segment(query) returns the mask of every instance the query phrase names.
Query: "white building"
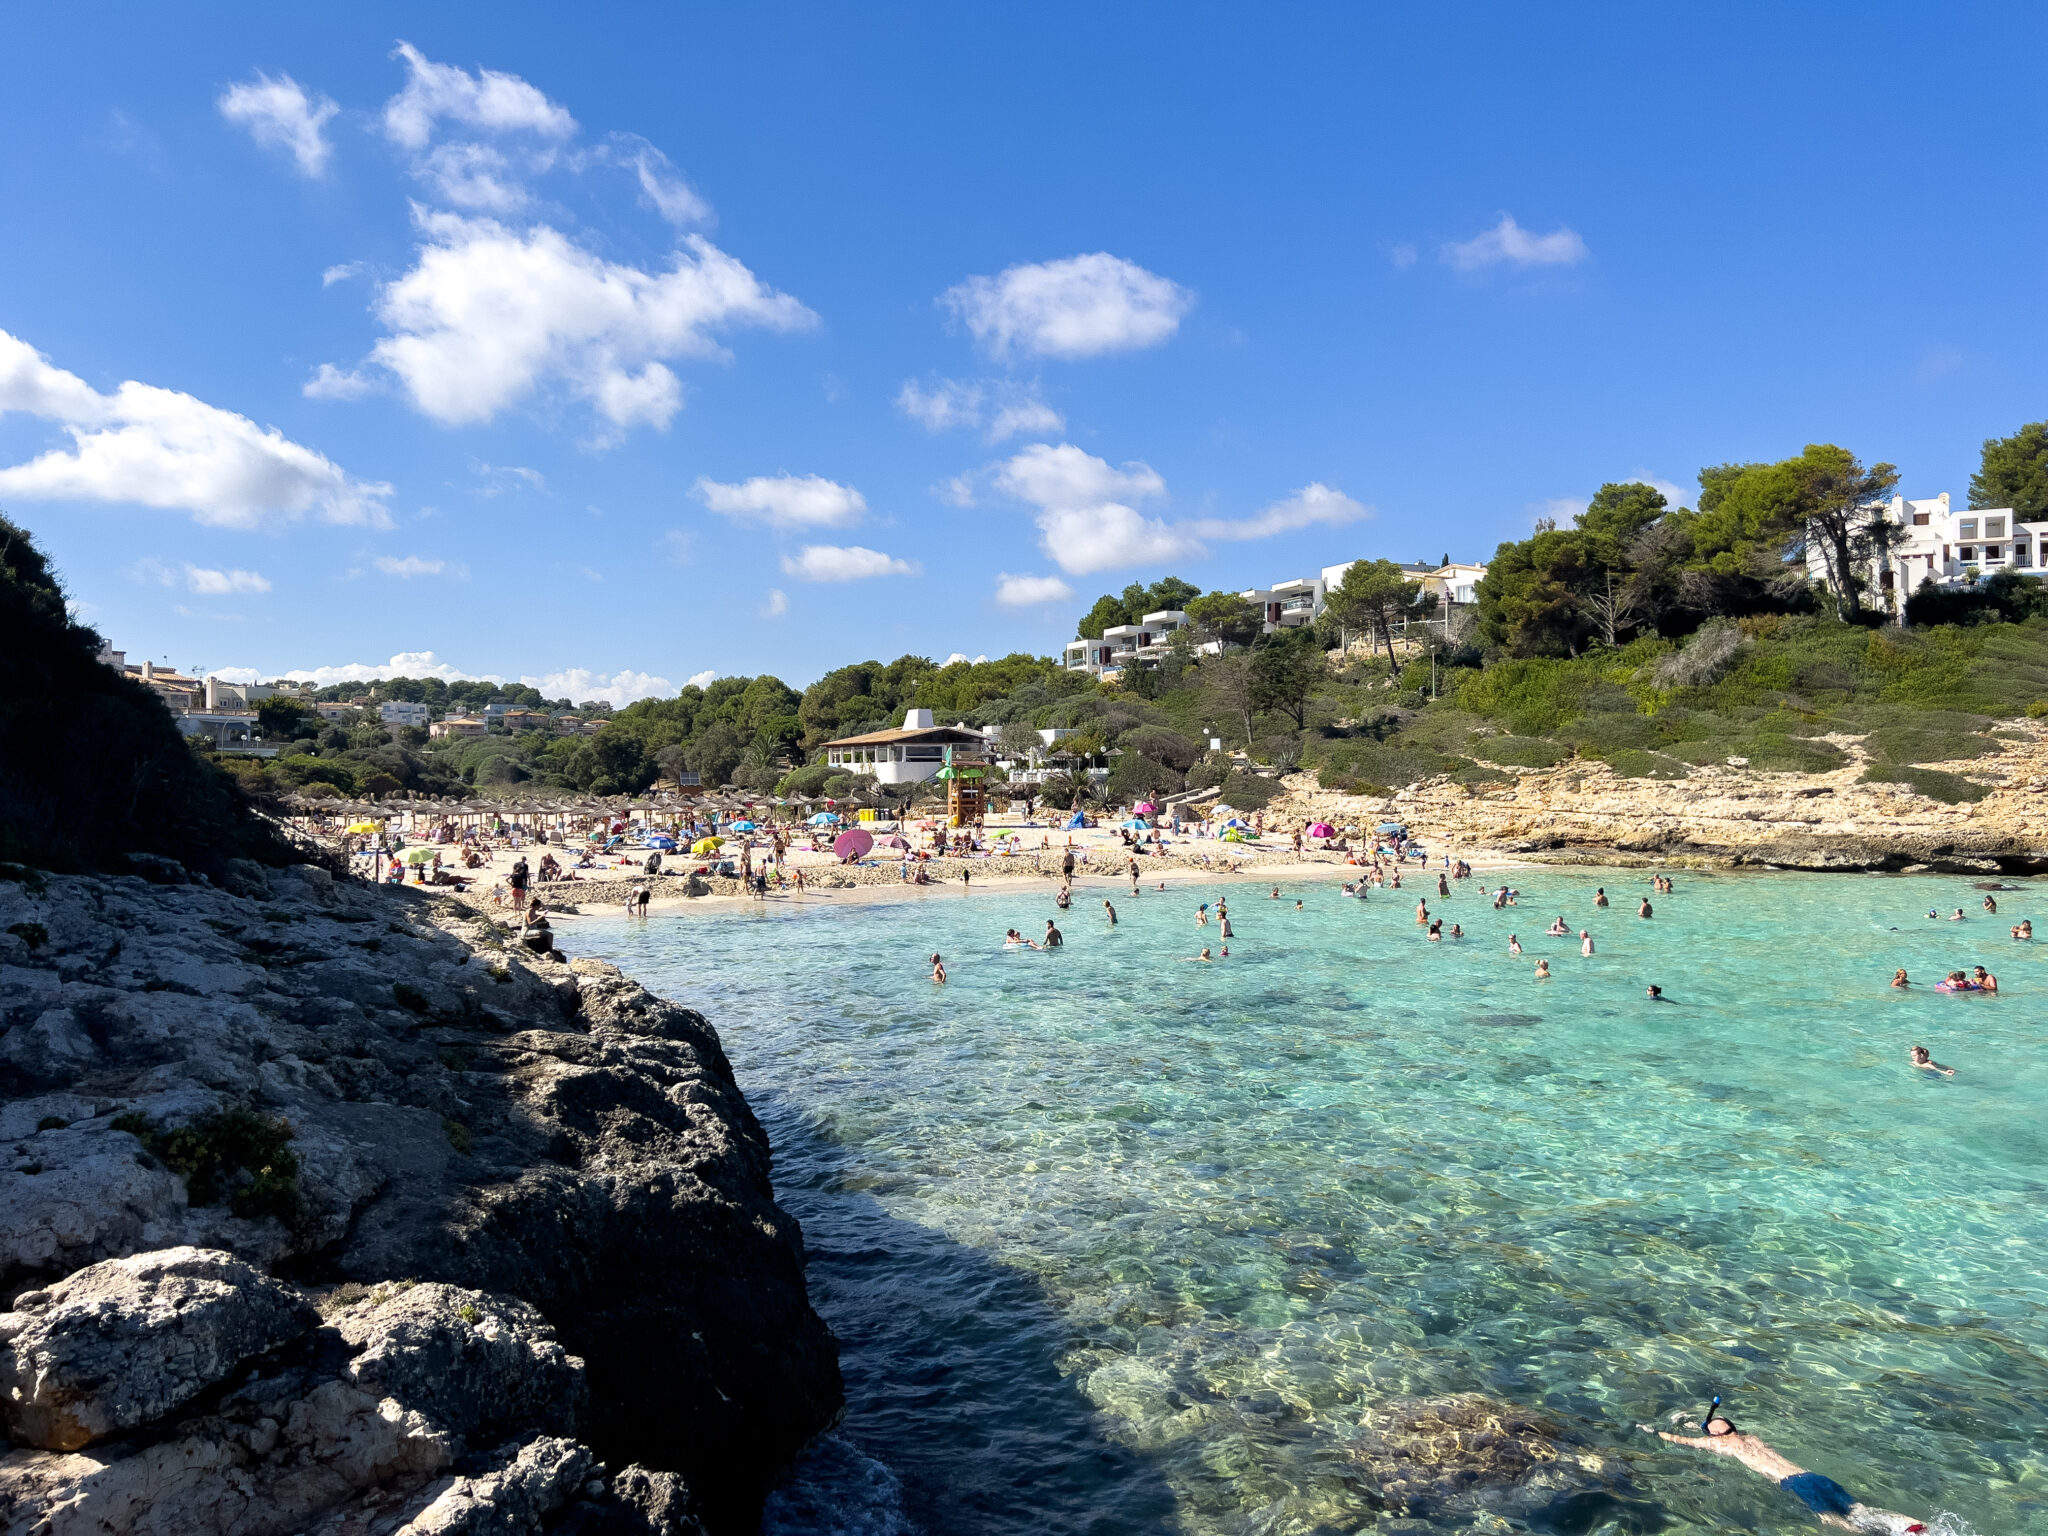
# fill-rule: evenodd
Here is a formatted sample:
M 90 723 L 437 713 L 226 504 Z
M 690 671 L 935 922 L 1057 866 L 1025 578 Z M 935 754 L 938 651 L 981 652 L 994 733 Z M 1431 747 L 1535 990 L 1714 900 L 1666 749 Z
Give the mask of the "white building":
M 2011 508 L 1954 509 L 1946 491 L 1936 498 L 1911 500 L 1896 495 L 1883 512 L 1889 528 L 1888 550 L 1873 557 L 1865 573 L 1868 599 L 1875 606 L 1903 615 L 1903 601 L 1930 578 L 1939 586 L 1966 585 L 2000 570 L 2013 569 L 2038 579 L 2043 576 L 2043 549 L 2048 543 L 2048 520 L 2023 521 Z M 1827 580 L 1825 562 L 1809 550 L 1808 570 L 1817 580 Z
M 967 726 L 943 727 L 935 725 L 931 709 L 907 710 L 903 727 L 861 734 L 826 743 L 826 764 L 873 776 L 881 784 L 917 783 L 935 778 L 944 765 L 946 751 L 950 747 L 961 761 L 982 761 L 986 743 L 984 732 Z
M 1155 665 L 1166 656 L 1173 635 L 1188 626 L 1187 614 L 1181 610 L 1160 610 L 1144 614 L 1137 623 L 1106 627 L 1100 638 L 1072 640 L 1064 649 L 1063 665 L 1067 669 L 1116 674 L 1129 666 L 1139 664 Z
M 431 723 L 431 712 L 429 706 L 420 702 L 390 700 L 381 702 L 378 707 L 380 720 L 386 725 L 398 727 L 425 727 Z

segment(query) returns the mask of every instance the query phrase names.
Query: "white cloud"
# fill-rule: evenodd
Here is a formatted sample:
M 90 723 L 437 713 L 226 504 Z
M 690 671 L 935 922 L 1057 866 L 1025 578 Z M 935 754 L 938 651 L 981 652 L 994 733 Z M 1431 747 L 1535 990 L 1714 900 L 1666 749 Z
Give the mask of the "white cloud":
M 415 163 L 414 173 L 429 184 L 444 201 L 470 211 L 498 214 L 513 213 L 525 207 L 530 199 L 523 177 L 530 170 L 544 169 L 548 156 L 536 163 L 523 155 L 518 163 L 496 146 L 467 142 L 453 142 L 435 146 Z
M 1406 269 L 1414 266 L 1418 259 L 1418 249 L 1413 243 L 1400 243 L 1392 247 L 1389 253 L 1391 264 L 1398 269 Z
M 1017 353 L 1071 359 L 1157 346 L 1170 338 L 1195 301 L 1192 292 L 1127 260 L 1101 252 L 1047 262 L 1012 266 L 995 277 L 975 276 L 941 295 L 941 302 L 958 314 L 975 338 L 999 357 Z
M 895 402 L 902 412 L 934 433 L 961 427 L 985 429 L 985 440 L 994 443 L 1019 435 L 1055 435 L 1064 430 L 1065 418 L 1036 395 L 1035 390 L 1004 381 L 969 383 L 941 378 L 928 390 L 914 380 L 904 382 Z
M 354 278 L 365 269 L 365 263 L 358 261 L 332 265 L 324 269 L 321 276 L 323 288 Z
M 679 566 L 691 564 L 694 558 L 695 536 L 689 531 L 677 529 L 666 531 L 657 542 L 668 562 Z
M 1590 254 L 1584 241 L 1575 231 L 1563 226 L 1548 234 L 1538 235 L 1522 228 L 1511 215 L 1503 212 L 1497 225 L 1468 241 L 1447 244 L 1443 249 L 1444 261 L 1461 272 L 1505 264 L 1521 268 L 1536 266 L 1574 266 Z
M 1675 508 L 1685 504 L 1691 495 L 1685 488 L 1673 482 L 1646 474 L 1639 474 L 1634 477 L 1634 483 L 1647 485 L 1661 493 L 1670 507 Z
M 459 580 L 467 578 L 468 572 L 465 566 L 437 558 L 409 555 L 404 557 L 382 556 L 375 557 L 372 562 L 376 569 L 388 576 L 405 580 L 428 576 L 446 575 Z
M 1573 520 L 1587 509 L 1589 502 L 1584 498 L 1561 497 L 1549 499 L 1535 506 L 1535 516 L 1539 519 L 1551 519 L 1560 527 L 1569 526 Z
M 634 170 L 644 197 L 660 216 L 679 229 L 706 223 L 713 217 L 710 206 L 675 170 L 665 154 L 647 141 L 631 135 L 613 135 L 613 152 Z
M 609 676 L 587 669 L 573 668 L 538 676 L 521 676 L 520 681 L 551 698 L 566 697 L 574 701 L 605 700 L 617 708 L 644 698 L 669 696 L 677 691 L 668 679 L 648 673 L 623 670 Z
M 1181 530 L 1137 512 L 1128 502 L 1165 495 L 1164 479 L 1141 461 L 1128 462 L 1120 469 L 1070 444 L 1029 446 L 995 469 L 996 489 L 1040 508 L 1036 518 L 1044 550 L 1062 570 L 1075 575 L 1202 554 L 1199 543 Z
M 932 493 L 944 502 L 959 508 L 968 508 L 976 505 L 975 481 L 972 473 L 961 473 L 932 488 Z
M 1199 519 L 1188 526 L 1202 537 L 1238 541 L 1260 539 L 1313 526 L 1339 526 L 1371 517 L 1371 509 L 1336 490 L 1316 481 L 1286 498 L 1272 504 L 1245 520 Z
M 723 483 L 700 477 L 695 483 L 694 493 L 713 512 L 741 521 L 756 522 L 787 530 L 808 527 L 844 527 L 860 521 L 868 506 L 859 491 L 813 474 L 801 476 L 784 475 L 754 477 L 738 483 Z
M 519 232 L 493 220 L 415 209 L 423 240 L 415 267 L 381 290 L 376 311 L 389 331 L 372 349 L 371 362 L 395 375 L 418 410 L 447 426 L 486 422 L 554 378 L 583 398 L 618 432 L 640 423 L 664 428 L 682 403 L 681 385 L 660 358 L 723 358 L 728 355 L 711 333 L 722 328 L 749 324 L 784 331 L 815 324 L 816 316 L 796 300 L 762 285 L 746 267 L 698 236 L 687 236 L 668 270 L 653 273 L 603 260 L 544 224 Z M 325 367 L 307 391 L 324 390 L 331 371 Z
M 301 175 L 314 179 L 325 175 L 332 147 L 323 135 L 324 125 L 340 111 L 336 103 L 323 95 L 313 99 L 289 74 L 274 78 L 259 72 L 254 82 L 234 84 L 218 98 L 217 108 L 226 119 L 247 129 L 258 144 L 266 148 L 284 150 L 292 156 Z
M 530 132 L 544 139 L 565 139 L 575 133 L 577 124 L 569 112 L 519 76 L 481 68 L 474 76 L 458 67 L 431 62 L 409 43 L 401 42 L 393 54 L 407 65 L 408 79 L 402 90 L 385 105 L 384 131 L 396 143 L 411 150 L 422 150 L 433 137 L 437 124 L 444 120 L 489 133 Z
M 303 395 L 311 399 L 346 401 L 358 399 L 378 389 L 377 381 L 358 371 L 344 371 L 324 362 L 302 388 Z
M 686 686 L 695 687 L 701 689 L 706 687 L 717 678 L 718 674 L 714 669 L 706 669 L 690 676 L 686 681 Z
M 271 591 L 271 582 L 256 572 L 238 569 L 224 571 L 188 565 L 184 566 L 184 576 L 189 590 L 200 595 L 225 595 L 241 593 L 262 593 Z
M 787 613 L 789 605 L 786 593 L 780 589 L 770 588 L 766 595 L 766 600 L 761 611 L 761 618 L 776 618 Z
M 860 546 L 808 545 L 795 556 L 784 556 L 781 561 L 782 570 L 788 575 L 810 582 L 845 582 L 885 576 L 913 576 L 921 573 L 921 565 Z
M 1027 607 L 1069 600 L 1073 595 L 1073 590 L 1064 580 L 1051 576 L 1015 575 L 1006 572 L 998 574 L 995 599 L 998 604 L 1010 607 Z
M 473 674 L 443 662 L 434 651 L 397 653 L 384 665 L 349 664 L 288 671 L 281 675 L 291 680 L 313 683 L 316 687 L 397 677 L 439 678 L 445 681 L 475 680 L 502 683 L 505 679 L 495 674 Z
M 187 394 L 129 380 L 105 396 L 14 337 L 0 330 L 0 413 L 16 410 L 60 423 L 73 439 L 72 451 L 53 449 L 27 463 L 0 469 L 0 495 L 33 500 L 78 500 L 133 503 L 189 512 L 204 525 L 249 529 L 270 526 L 310 514 L 330 523 L 388 525 L 389 484 L 356 481 L 322 455 L 236 414 L 207 404 Z
M 206 674 L 229 684 L 248 685 L 264 680 L 258 669 L 242 667 L 211 668 Z

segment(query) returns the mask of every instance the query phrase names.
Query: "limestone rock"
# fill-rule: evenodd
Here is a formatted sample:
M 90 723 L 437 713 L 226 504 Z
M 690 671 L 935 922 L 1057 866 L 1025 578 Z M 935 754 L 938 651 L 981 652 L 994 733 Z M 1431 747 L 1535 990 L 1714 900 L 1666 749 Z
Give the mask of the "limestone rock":
M 573 1441 L 556 1438 L 540 1438 L 522 1446 L 501 1468 L 478 1477 L 455 1478 L 417 1515 L 399 1528 L 395 1536 L 538 1536 L 544 1522 L 576 1495 L 595 1462 L 588 1449 Z
M 98 1263 L 44 1291 L 23 1293 L 0 1324 L 0 1387 L 10 1428 L 18 1440 L 43 1449 L 73 1451 L 112 1433 L 158 1420 L 230 1374 L 240 1363 L 298 1337 L 314 1326 L 318 1314 L 299 1294 L 222 1251 L 180 1248 Z
M 569 1436 L 577 1432 L 587 1399 L 582 1362 L 564 1351 L 540 1313 L 522 1301 L 430 1282 L 404 1289 L 345 1313 L 336 1324 L 344 1340 L 362 1350 L 348 1363 L 347 1378 L 374 1394 L 396 1398 L 462 1438 L 518 1427 Z

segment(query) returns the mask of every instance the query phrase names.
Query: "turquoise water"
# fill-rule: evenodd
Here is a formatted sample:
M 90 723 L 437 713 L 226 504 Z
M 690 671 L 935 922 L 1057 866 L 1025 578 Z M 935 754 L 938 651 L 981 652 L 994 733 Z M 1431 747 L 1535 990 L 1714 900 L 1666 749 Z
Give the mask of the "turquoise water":
M 1431 946 L 1413 922 L 1413 890 L 1348 901 L 1331 885 L 1255 885 L 1078 891 L 1062 953 L 1002 953 L 1005 927 L 1036 935 L 1053 911 L 1049 887 L 573 925 L 565 947 L 604 956 L 711 1017 L 777 1145 L 777 1191 L 806 1228 L 817 1300 L 845 1344 L 850 1415 L 775 1512 L 782 1531 L 1345 1533 L 1378 1528 L 1352 1445 L 1390 1399 L 1478 1391 L 1544 1413 L 1630 1460 L 1632 1496 L 1555 1517 L 1554 1529 L 1812 1531 L 1802 1508 L 1732 1463 L 1644 1444 L 1628 1427 L 1724 1395 L 1741 1424 L 1871 1502 L 1991 1533 L 2048 1532 L 2048 1288 L 2040 1269 L 2048 1222 L 2048 954 L 2006 936 L 2019 916 L 2048 919 L 2035 886 L 2002 894 L 1996 919 L 1962 879 L 1687 874 L 1639 920 L 1639 871 L 1517 870 L 1520 906 L 1496 913 L 1466 884 L 1431 906 L 1471 936 Z M 1924 983 L 1976 962 L 2001 976 L 1997 999 L 1889 989 L 1895 965 Z M 1177 964 L 1217 937 L 1193 912 L 1222 893 L 1236 929 L 1227 963 Z M 1960 1071 L 1951 1081 L 1907 1068 L 1915 1041 Z M 953 979 L 933 986 L 924 959 L 943 950 Z M 1541 936 L 1560 911 L 1575 937 Z

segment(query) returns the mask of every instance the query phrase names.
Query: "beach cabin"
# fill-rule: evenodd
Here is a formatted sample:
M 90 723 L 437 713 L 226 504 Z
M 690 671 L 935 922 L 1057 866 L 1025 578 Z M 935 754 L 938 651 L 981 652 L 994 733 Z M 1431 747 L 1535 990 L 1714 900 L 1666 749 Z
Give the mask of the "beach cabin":
M 935 725 L 931 709 L 914 709 L 907 711 L 903 727 L 871 732 L 827 742 L 825 763 L 857 773 L 870 774 L 881 784 L 915 783 L 935 779 L 945 765 L 946 749 L 953 748 L 956 762 L 979 760 L 986 746 L 983 732 L 961 725 L 949 727 Z

